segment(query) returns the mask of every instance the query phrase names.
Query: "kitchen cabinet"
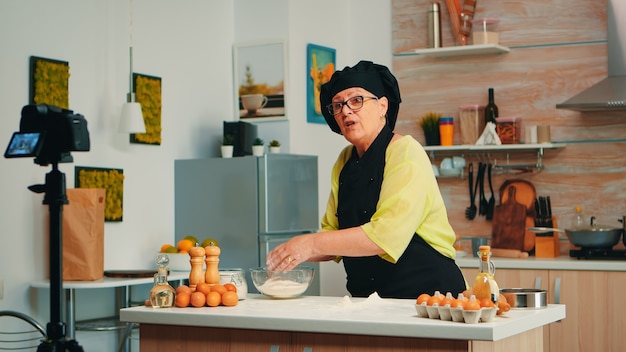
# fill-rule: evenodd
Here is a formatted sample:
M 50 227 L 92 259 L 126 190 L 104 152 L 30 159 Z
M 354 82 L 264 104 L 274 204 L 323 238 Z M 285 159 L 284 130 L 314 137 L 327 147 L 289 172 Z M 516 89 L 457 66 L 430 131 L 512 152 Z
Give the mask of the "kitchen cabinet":
M 623 296 L 626 291 L 626 272 L 614 271 L 566 270 L 544 270 L 496 269 L 496 280 L 501 288 L 511 288 L 515 287 L 532 288 L 540 288 L 548 291 L 548 303 L 554 303 L 565 304 L 568 318 L 553 324 L 544 327 L 544 351 L 552 351 L 582 352 L 589 351 L 617 351 L 623 349 L 624 341 L 623 327 L 626 326 L 626 318 L 623 313 Z M 463 273 L 470 284 L 478 271 L 476 268 L 462 268 Z

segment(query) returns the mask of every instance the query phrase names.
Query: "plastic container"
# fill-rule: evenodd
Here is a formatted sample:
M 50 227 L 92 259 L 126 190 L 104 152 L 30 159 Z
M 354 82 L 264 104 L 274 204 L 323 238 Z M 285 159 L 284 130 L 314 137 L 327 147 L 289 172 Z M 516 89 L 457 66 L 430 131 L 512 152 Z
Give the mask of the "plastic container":
M 454 138 L 454 126 L 453 117 L 443 117 L 439 119 L 440 142 L 440 146 L 452 146 Z
M 476 19 L 472 21 L 472 41 L 474 45 L 491 44 L 499 44 L 499 35 L 498 28 L 499 20 L 494 18 L 483 18 L 481 19 Z
M 517 117 L 497 117 L 496 130 L 500 139 L 503 144 L 515 144 L 520 143 L 521 131 L 521 120 Z
M 461 143 L 464 144 L 471 145 L 475 144 L 483 131 L 484 125 L 484 106 L 476 104 L 460 105 L 459 108 L 459 124 L 461 136 Z

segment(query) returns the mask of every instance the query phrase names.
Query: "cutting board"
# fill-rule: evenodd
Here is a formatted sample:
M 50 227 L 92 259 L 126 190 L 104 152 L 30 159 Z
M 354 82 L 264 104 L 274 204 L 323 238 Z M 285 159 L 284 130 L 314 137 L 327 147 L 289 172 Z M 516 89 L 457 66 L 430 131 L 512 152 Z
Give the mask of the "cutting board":
M 516 188 L 516 192 L 515 199 L 520 203 L 526 207 L 526 221 L 525 228 L 535 227 L 534 220 L 536 212 L 534 204 L 536 197 L 536 191 L 534 186 L 530 181 L 519 179 L 512 179 L 504 182 L 499 189 L 499 194 L 501 202 L 508 200 L 508 189 L 513 186 Z M 535 233 L 530 231 L 526 230 L 524 236 L 524 251 L 531 252 L 535 246 Z
M 508 197 L 495 207 L 494 212 L 492 239 L 491 246 L 495 248 L 512 249 L 524 251 L 524 238 L 526 230 L 526 222 L 527 208 L 516 200 L 516 186 L 509 186 L 507 193 Z

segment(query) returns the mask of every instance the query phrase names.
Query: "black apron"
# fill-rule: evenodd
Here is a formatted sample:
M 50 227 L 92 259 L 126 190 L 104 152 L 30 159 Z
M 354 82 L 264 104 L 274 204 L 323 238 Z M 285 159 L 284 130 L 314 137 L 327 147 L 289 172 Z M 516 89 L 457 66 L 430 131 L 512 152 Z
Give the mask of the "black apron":
M 377 255 L 362 257 L 342 257 L 347 276 L 347 289 L 353 297 L 366 297 L 375 292 L 381 297 L 394 298 L 416 298 L 423 293 L 433 294 L 437 290 L 444 294 L 449 291 L 455 296 L 465 289 L 465 282 L 460 270 L 454 261 L 438 252 L 424 241 L 418 234 L 415 233 L 406 250 L 395 264 L 388 262 Z M 386 125 L 379 135 L 360 159 L 354 147 L 351 156 L 341 172 L 339 178 L 339 186 L 337 215 L 340 229 L 355 227 L 368 222 L 376 210 L 382 184 L 386 149 L 393 136 L 393 132 Z

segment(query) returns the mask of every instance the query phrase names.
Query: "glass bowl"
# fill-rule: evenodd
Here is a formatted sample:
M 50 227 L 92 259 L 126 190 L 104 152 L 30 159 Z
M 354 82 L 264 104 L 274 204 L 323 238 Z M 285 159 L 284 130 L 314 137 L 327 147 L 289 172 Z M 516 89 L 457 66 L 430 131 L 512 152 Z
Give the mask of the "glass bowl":
M 306 267 L 297 267 L 289 271 L 269 271 L 265 268 L 258 268 L 250 269 L 251 278 L 254 285 L 259 292 L 271 298 L 292 298 L 300 296 L 307 290 L 313 279 L 315 270 L 311 267 Z

